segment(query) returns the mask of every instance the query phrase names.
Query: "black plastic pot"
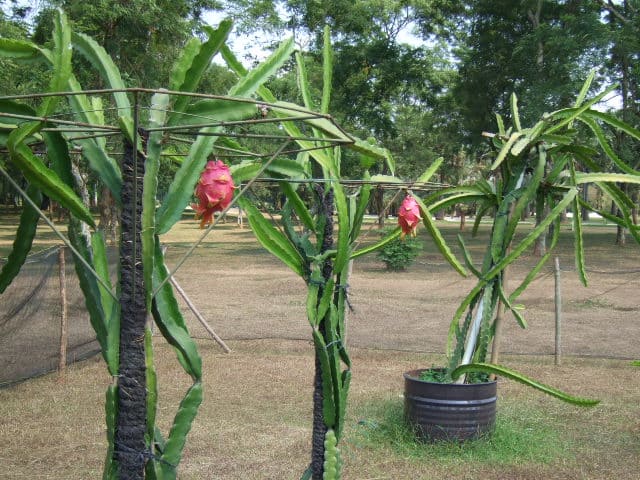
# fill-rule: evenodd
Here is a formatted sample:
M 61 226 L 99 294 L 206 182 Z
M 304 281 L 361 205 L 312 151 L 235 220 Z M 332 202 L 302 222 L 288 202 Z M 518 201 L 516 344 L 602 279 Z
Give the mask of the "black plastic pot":
M 405 381 L 404 400 L 406 420 L 414 427 L 419 438 L 427 442 L 444 441 L 451 441 L 458 442 L 477 438 L 492 432 L 495 425 L 497 390 L 497 381 L 492 381 L 483 383 L 467 384 L 457 384 L 437 383 L 420 380 L 420 376 L 424 369 L 408 371 L 404 375 Z

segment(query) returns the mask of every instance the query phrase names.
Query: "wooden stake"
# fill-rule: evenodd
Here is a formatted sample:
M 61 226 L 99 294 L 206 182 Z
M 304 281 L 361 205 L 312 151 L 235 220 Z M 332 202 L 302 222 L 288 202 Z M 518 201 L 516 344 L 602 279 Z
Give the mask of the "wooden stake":
M 229 353 L 232 351 L 230 349 L 225 343 L 214 331 L 193 304 L 182 288 L 180 286 L 173 277 L 170 277 L 170 281 L 176 290 L 182 297 L 185 301 L 196 317 L 207 331 L 212 337 L 223 349 L 225 353 Z
M 342 332 L 343 338 L 343 344 L 346 349 L 347 344 L 348 324 L 348 316 L 350 308 L 348 298 L 348 290 L 345 290 L 345 298 L 347 298 L 347 308 L 345 308 L 344 319 L 345 330 L 346 331 Z M 349 259 L 348 266 L 347 283 L 349 283 L 352 275 L 353 269 L 353 259 Z
M 561 347 L 562 313 L 561 302 L 562 304 L 561 293 L 561 279 L 559 258 L 555 256 L 555 266 L 554 270 L 555 284 L 555 365 L 561 365 Z
M 238 210 L 237 223 L 240 229 L 243 229 L 243 212 L 242 208 L 238 205 L 237 208 Z M 240 184 L 240 188 L 242 188 L 242 184 Z
M 65 247 L 60 247 L 58 256 L 59 262 L 59 286 L 61 305 L 60 340 L 59 356 L 58 375 L 58 379 L 62 380 L 66 371 L 66 362 L 68 338 L 67 317 L 66 279 L 65 264 Z
M 231 350 L 225 343 L 214 331 L 210 326 L 191 301 L 184 291 L 176 281 L 172 275 L 169 279 L 170 282 L 179 294 L 180 294 L 196 317 L 207 331 L 212 337 L 223 349 L 226 353 L 230 353 Z M 167 250 L 167 246 L 163 246 L 162 251 L 163 255 L 165 255 Z
M 498 299 L 497 311 L 494 324 L 495 326 L 494 335 L 491 353 L 491 363 L 496 364 L 499 362 L 499 357 L 501 345 L 502 333 L 502 327 L 506 309 L 503 301 Z M 509 266 L 504 268 L 502 275 L 502 287 L 506 293 Z M 491 373 L 490 378 L 492 381 L 496 379 L 496 375 Z M 507 251 L 507 256 L 510 251 L 510 247 Z

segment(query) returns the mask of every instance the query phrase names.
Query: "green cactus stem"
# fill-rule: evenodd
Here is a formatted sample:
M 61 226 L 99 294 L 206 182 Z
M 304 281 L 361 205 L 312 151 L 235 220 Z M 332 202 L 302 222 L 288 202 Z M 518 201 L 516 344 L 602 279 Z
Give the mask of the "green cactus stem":
M 337 446 L 338 441 L 334 429 L 329 429 L 326 434 L 324 445 L 325 452 L 324 471 L 323 480 L 340 480 L 341 477 L 342 463 L 340 452 Z

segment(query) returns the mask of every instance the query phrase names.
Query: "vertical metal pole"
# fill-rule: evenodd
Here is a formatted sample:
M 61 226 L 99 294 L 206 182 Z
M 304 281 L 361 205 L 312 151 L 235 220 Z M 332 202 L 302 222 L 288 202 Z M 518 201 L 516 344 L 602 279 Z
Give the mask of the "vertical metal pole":
M 561 332 L 562 328 L 561 288 L 560 265 L 558 257 L 555 257 L 555 270 L 554 274 L 555 280 L 555 365 L 561 365 Z
M 60 299 L 61 303 L 60 332 L 59 366 L 58 364 L 58 378 L 61 379 L 64 377 L 66 370 L 66 362 L 68 338 L 67 315 L 66 279 L 65 264 L 65 248 L 60 246 L 58 255 L 59 271 Z

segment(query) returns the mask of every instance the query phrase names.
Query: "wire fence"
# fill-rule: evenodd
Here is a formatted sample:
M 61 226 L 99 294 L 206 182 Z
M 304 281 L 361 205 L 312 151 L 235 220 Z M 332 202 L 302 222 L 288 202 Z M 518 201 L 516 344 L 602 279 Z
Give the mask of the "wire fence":
M 29 256 L 20 273 L 3 293 L 0 314 L 0 387 L 57 370 L 60 364 L 61 341 L 66 345 L 65 364 L 85 359 L 98 353 L 100 348 L 93 330 L 89 322 L 89 317 L 74 269 L 72 255 L 66 255 L 64 277 L 66 281 L 66 299 L 61 298 L 59 246 Z M 64 307 L 66 311 L 67 329 L 66 339 L 61 339 L 61 324 Z M 5 262 L 0 260 L 0 266 Z

